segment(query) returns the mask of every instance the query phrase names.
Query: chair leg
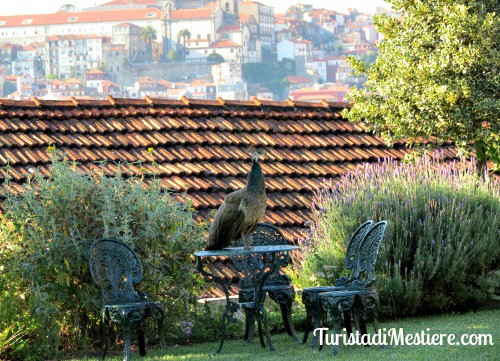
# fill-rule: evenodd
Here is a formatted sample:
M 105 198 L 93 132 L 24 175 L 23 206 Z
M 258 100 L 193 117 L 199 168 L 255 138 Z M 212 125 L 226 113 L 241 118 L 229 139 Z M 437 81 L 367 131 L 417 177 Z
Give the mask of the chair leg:
M 323 323 L 322 321 L 323 319 L 322 311 L 320 307 L 322 306 L 318 305 L 318 307 L 315 307 L 312 312 L 313 336 L 311 343 L 311 348 L 315 348 L 318 344 L 318 335 L 315 335 L 314 330 L 315 330 L 322 327 Z M 322 346 L 320 342 L 320 351 L 322 348 Z
M 163 338 L 163 330 L 162 332 L 164 317 L 164 310 L 162 305 L 158 303 L 157 304 L 153 304 L 150 309 L 152 317 L 156 320 L 158 331 L 158 335 L 160 346 L 163 349 L 167 348 L 165 342 Z
M 344 325 L 349 336 L 353 333 L 351 316 L 351 312 L 347 312 L 347 311 L 343 313 Z
M 310 310 L 308 306 L 306 304 L 306 322 L 304 334 L 303 338 L 302 343 L 306 343 L 307 342 L 309 333 L 312 328 L 312 315 Z
M 263 336 L 262 321 L 259 317 L 257 322 L 258 324 L 258 332 L 261 345 L 264 349 L 266 347 Z
M 245 307 L 245 334 L 244 339 L 248 345 L 252 343 L 255 330 L 255 318 L 256 312 L 255 308 L 253 308 Z
M 104 361 L 107 352 L 109 340 L 109 334 L 108 336 L 109 331 L 108 329 L 109 325 L 106 322 L 106 309 L 103 309 L 101 313 L 102 320 L 103 334 L 103 349 L 102 358 L 100 358 Z
M 129 361 L 131 357 L 130 353 L 131 339 L 130 330 L 130 326 L 128 325 L 124 325 L 122 328 L 123 332 L 124 342 L 124 356 L 123 360 L 125 361 Z
M 282 304 L 280 305 L 283 321 L 288 334 L 289 335 L 295 340 L 293 341 L 299 341 L 293 324 L 292 317 L 292 303 L 285 305 Z
M 278 290 L 268 291 L 270 298 L 280 305 L 281 314 L 287 334 L 291 336 L 295 341 L 299 341 L 295 331 L 292 320 L 292 309 L 293 301 L 295 298 L 295 291 L 292 286 L 291 288 L 282 289 Z
M 321 297 L 321 301 L 322 309 L 327 312 L 328 316 L 328 320 L 331 321 L 333 327 L 334 333 L 334 338 L 332 354 L 337 355 L 339 350 L 340 337 L 342 321 L 343 316 L 347 313 L 350 317 L 351 310 L 355 303 L 355 295 L 340 295 L 333 293 L 331 294 L 325 294 Z
M 144 320 L 137 325 L 137 336 L 138 342 L 139 352 L 141 356 L 145 356 L 146 354 L 145 335 L 145 331 Z

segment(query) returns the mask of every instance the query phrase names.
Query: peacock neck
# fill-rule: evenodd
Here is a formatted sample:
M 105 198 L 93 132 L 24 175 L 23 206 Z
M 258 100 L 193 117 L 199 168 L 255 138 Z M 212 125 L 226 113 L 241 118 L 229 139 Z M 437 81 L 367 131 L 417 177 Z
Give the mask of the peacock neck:
M 253 160 L 252 165 L 247 181 L 247 189 L 251 192 L 260 192 L 264 190 L 264 177 L 261 166 L 258 162 L 259 161 L 254 161 Z

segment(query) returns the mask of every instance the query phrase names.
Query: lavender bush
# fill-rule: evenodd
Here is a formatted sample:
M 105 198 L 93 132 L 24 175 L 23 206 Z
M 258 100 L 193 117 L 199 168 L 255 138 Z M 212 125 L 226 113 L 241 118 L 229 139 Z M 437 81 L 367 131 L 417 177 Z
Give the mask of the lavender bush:
M 434 312 L 442 310 L 467 308 L 492 298 L 492 284 L 497 284 L 499 262 L 500 216 L 500 184 L 497 177 L 479 178 L 473 163 L 463 162 L 445 163 L 436 155 L 417 158 L 407 163 L 390 160 L 360 167 L 344 176 L 340 181 L 331 181 L 318 191 L 314 200 L 314 215 L 310 230 L 310 244 L 305 246 L 306 250 L 299 277 L 302 285 L 330 284 L 344 272 L 343 259 L 349 237 L 360 224 L 368 219 L 389 221 L 389 225 L 379 259 L 379 273 L 378 286 L 381 299 L 382 312 L 396 316 Z

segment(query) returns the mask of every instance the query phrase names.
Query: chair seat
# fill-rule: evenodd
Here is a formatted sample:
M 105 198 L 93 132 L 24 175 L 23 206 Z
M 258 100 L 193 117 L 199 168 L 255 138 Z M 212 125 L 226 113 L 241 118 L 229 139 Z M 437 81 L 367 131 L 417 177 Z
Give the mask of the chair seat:
M 268 284 L 264 284 L 262 290 L 265 291 L 276 291 L 286 289 L 294 289 L 293 285 L 289 284 L 290 285 L 286 285 L 278 284 L 280 285 Z M 239 292 L 247 293 L 248 292 L 253 292 L 255 291 L 255 287 L 251 287 L 239 288 Z
M 321 293 L 335 291 L 347 289 L 345 287 L 341 286 L 317 286 L 315 287 L 311 287 L 305 288 L 303 289 L 303 293 Z
M 345 297 L 368 294 L 377 293 L 377 289 L 371 289 L 353 290 L 343 289 L 341 290 L 335 290 L 333 291 L 320 293 L 319 296 L 323 298 L 328 297 Z
M 161 303 L 157 301 L 140 301 L 138 302 L 128 302 L 124 303 L 106 304 L 102 307 L 108 308 L 112 308 L 116 309 L 123 308 L 138 308 L 145 307 L 149 305 L 157 304 Z

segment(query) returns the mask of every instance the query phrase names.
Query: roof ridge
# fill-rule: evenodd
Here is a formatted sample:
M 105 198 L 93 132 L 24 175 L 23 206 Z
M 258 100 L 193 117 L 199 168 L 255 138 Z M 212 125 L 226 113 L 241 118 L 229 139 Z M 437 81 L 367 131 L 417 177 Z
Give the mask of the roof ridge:
M 19 108 L 47 108 L 64 107 L 87 107 L 92 106 L 99 109 L 99 108 L 127 106 L 137 106 L 161 108 L 168 106 L 177 108 L 194 107 L 200 106 L 222 108 L 230 106 L 236 108 L 255 108 L 259 107 L 264 108 L 268 107 L 279 108 L 305 108 L 322 109 L 326 110 L 350 108 L 351 103 L 335 102 L 329 102 L 323 99 L 320 103 L 306 102 L 295 102 L 289 99 L 282 102 L 278 101 L 259 99 L 253 96 L 250 101 L 227 100 L 220 98 L 214 101 L 193 99 L 182 97 L 181 101 L 147 97 L 141 99 L 115 98 L 109 95 L 105 100 L 94 100 L 78 99 L 73 97 L 70 101 L 66 100 L 45 100 L 33 97 L 29 100 L 20 100 L 0 99 L 0 110 L 12 107 Z

